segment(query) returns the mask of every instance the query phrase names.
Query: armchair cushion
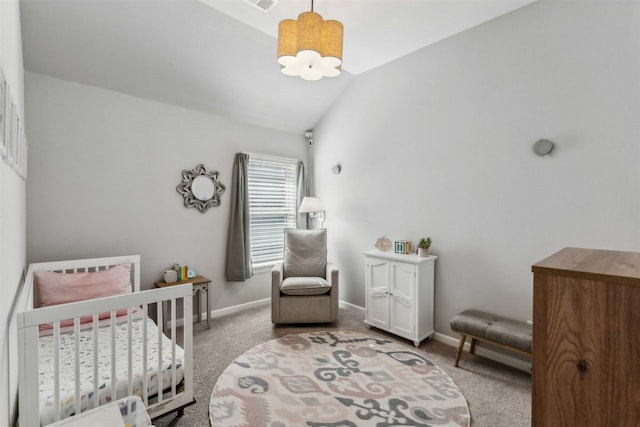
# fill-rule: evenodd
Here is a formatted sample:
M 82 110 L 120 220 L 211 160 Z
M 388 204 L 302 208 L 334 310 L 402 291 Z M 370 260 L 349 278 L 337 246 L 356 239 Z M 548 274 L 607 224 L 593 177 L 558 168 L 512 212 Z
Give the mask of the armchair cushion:
M 293 277 L 318 277 L 325 278 L 327 261 L 327 248 L 326 229 L 316 230 L 292 229 L 285 229 L 285 243 L 283 259 L 284 267 L 284 278 Z
M 283 281 L 280 287 L 281 293 L 288 295 L 321 295 L 326 293 L 331 289 L 331 285 L 324 279 L 320 277 L 290 277 Z

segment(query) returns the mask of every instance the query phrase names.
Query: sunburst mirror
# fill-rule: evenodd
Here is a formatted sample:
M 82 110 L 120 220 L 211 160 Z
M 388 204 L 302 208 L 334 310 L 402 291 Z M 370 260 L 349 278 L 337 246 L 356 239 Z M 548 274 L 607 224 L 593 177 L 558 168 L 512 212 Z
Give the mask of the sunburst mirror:
M 207 171 L 203 164 L 198 164 L 193 170 L 182 170 L 182 182 L 178 185 L 177 190 L 184 198 L 184 207 L 193 207 L 204 213 L 211 207 L 216 207 L 220 205 L 220 197 L 227 188 L 218 179 L 219 175 L 219 171 Z

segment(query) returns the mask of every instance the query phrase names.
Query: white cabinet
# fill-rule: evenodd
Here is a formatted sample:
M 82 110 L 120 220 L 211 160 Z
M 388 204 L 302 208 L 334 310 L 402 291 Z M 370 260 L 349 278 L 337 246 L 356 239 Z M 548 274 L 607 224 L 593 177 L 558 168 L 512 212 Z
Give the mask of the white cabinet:
M 414 254 L 406 255 L 376 250 L 362 252 L 365 256 L 366 312 L 365 323 L 414 341 L 416 348 L 424 338 L 432 336 L 434 332 L 434 267 L 436 256 L 420 257 Z

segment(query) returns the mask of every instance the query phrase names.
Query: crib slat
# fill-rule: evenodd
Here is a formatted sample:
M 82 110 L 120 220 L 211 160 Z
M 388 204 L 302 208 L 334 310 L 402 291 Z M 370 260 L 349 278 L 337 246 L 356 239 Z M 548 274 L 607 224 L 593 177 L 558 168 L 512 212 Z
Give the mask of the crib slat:
M 89 406 L 95 408 L 99 406 L 99 400 L 98 396 L 99 390 L 99 368 L 98 364 L 99 356 L 99 348 L 98 325 L 99 317 L 96 312 L 93 316 L 93 379 L 93 405 Z
M 80 364 L 81 364 L 80 357 L 80 318 L 75 316 L 74 321 L 74 325 L 75 361 L 74 371 L 75 387 L 75 399 L 74 397 L 75 414 L 77 415 L 81 413 L 81 395 Z
M 162 390 L 163 390 L 162 377 L 162 340 L 164 325 L 164 320 L 162 314 L 162 303 L 160 303 L 157 310 L 158 314 L 158 332 L 157 336 L 158 344 L 158 355 L 157 353 L 158 360 L 157 373 L 156 377 L 157 381 L 157 394 L 158 398 L 157 401 L 158 404 L 162 403 L 163 399 L 163 395 Z
M 172 297 L 171 302 L 171 310 L 172 314 L 171 325 L 172 323 L 171 332 L 172 351 L 171 366 L 171 396 L 174 397 L 176 393 L 176 299 Z
M 183 361 L 184 385 L 182 392 L 186 396 L 193 397 L 193 360 L 192 356 L 193 352 L 193 323 L 189 321 L 183 323 L 183 336 L 182 347 L 184 351 L 185 357 Z M 193 297 L 182 297 L 183 305 L 183 313 L 192 313 L 192 309 Z
M 55 320 L 54 325 L 53 341 L 54 355 L 54 399 L 55 415 L 54 420 L 57 421 L 61 419 L 60 389 L 60 356 L 59 352 L 60 346 L 60 322 Z
M 148 406 L 148 391 L 149 387 L 148 380 L 147 353 L 148 335 L 147 326 L 148 308 L 148 304 L 143 304 L 143 312 L 145 321 L 143 323 L 143 354 L 142 361 L 143 365 L 142 369 L 143 377 L 143 386 L 142 390 L 143 396 L 142 396 L 145 407 Z
M 116 365 L 116 321 L 115 323 L 116 311 L 111 309 L 110 315 L 111 337 L 111 357 L 110 361 L 111 369 L 111 395 L 112 401 L 117 400 L 117 393 L 116 386 L 117 382 Z
M 133 364 L 132 356 L 133 351 L 132 322 L 132 308 L 127 306 L 127 319 L 128 341 L 128 394 L 130 397 L 133 393 L 133 369 L 132 362 Z

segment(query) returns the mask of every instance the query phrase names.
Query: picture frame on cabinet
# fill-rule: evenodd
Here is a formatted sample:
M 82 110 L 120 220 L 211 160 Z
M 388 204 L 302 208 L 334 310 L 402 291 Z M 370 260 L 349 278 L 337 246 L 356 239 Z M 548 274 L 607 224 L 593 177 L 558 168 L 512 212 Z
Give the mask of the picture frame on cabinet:
M 5 137 L 5 131 L 4 131 L 6 124 L 5 105 L 5 101 L 7 94 L 8 87 L 4 75 L 4 73 L 0 71 L 0 155 L 4 160 L 7 155 L 7 140 Z

